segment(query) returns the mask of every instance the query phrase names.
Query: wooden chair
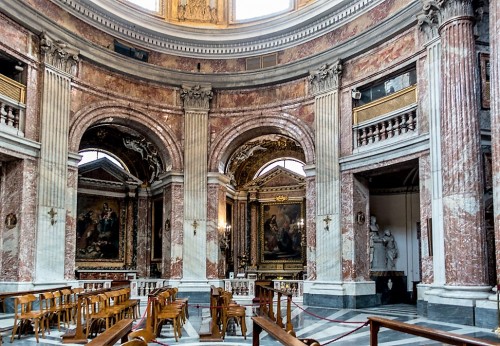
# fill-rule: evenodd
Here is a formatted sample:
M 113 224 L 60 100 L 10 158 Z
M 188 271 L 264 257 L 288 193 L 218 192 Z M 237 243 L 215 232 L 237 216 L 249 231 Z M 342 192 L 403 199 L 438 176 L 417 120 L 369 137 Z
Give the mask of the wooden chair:
M 34 330 L 37 343 L 39 342 L 38 332 L 41 330 L 43 339 L 44 337 L 44 320 L 45 312 L 41 310 L 33 310 L 33 303 L 37 301 L 37 298 L 32 294 L 27 294 L 15 298 L 14 309 L 15 307 L 14 322 L 11 339 L 11 343 L 12 343 L 17 332 L 19 333 L 18 337 L 19 339 L 22 332 L 29 326 L 33 323 L 34 325 Z
M 69 327 L 70 322 L 73 322 L 74 312 L 73 312 L 76 306 L 76 303 L 73 298 L 73 294 L 71 289 L 63 289 L 59 292 L 61 293 L 60 301 L 59 305 L 61 310 L 64 311 L 64 316 L 65 320 Z
M 246 310 L 244 306 L 239 305 L 232 302 L 232 294 L 229 292 L 223 292 L 221 297 L 222 303 L 222 313 L 221 317 L 222 327 L 222 336 L 224 339 L 226 332 L 229 319 L 233 319 L 237 325 L 240 325 L 242 334 L 246 341 L 246 331 L 247 331 L 245 318 L 246 316 Z
M 171 294 L 168 291 L 160 293 L 160 294 L 155 301 L 155 310 L 154 331 L 154 335 L 158 336 L 161 334 L 161 330 L 164 323 L 171 323 L 173 327 L 174 337 L 177 342 L 182 335 L 182 331 L 181 310 L 177 305 L 168 304 L 168 296 Z
M 60 332 L 61 310 L 58 305 L 54 293 L 59 293 L 59 291 L 55 292 L 50 292 L 40 293 L 39 300 L 40 298 L 40 309 L 45 312 L 44 318 L 46 323 L 46 327 L 50 332 L 50 326 L 51 322 L 57 323 L 57 327 Z
M 113 323 L 115 316 L 115 311 L 107 309 L 107 296 L 101 293 L 101 294 L 92 295 L 88 297 L 87 303 L 85 308 L 86 332 L 86 337 L 89 338 L 89 336 L 99 334 L 103 329 L 105 330 L 109 328 Z

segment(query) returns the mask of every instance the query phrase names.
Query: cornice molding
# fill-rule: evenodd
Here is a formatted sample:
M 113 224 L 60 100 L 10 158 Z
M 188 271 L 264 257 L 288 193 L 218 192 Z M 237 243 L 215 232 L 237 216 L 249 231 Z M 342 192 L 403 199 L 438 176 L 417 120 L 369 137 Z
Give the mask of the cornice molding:
M 168 22 L 146 13 L 131 10 L 118 3 L 114 3 L 108 0 L 50 0 L 54 3 L 83 21 L 113 36 L 134 44 L 160 52 L 186 57 L 203 58 L 239 58 L 271 53 L 301 44 L 321 36 L 345 24 L 365 12 L 384 1 L 385 0 L 319 0 L 314 4 L 282 17 L 274 18 L 274 21 L 226 29 L 203 29 L 177 25 Z M 143 18 L 147 15 L 147 23 Z
M 123 73 L 135 78 L 179 87 L 184 84 L 188 83 L 193 85 L 210 83 L 213 89 L 235 89 L 270 85 L 307 77 L 311 68 L 329 64 L 335 59 L 346 60 L 379 45 L 415 25 L 417 21 L 416 15 L 421 9 L 421 1 L 415 1 L 385 21 L 366 31 L 319 54 L 312 56 L 283 65 L 278 65 L 267 69 L 229 73 L 197 73 L 185 71 L 173 70 L 124 57 L 105 48 L 94 44 L 60 26 L 53 20 L 39 14 L 24 1 L 14 0 L 3 0 L 1 11 L 38 35 L 44 30 L 51 36 L 67 42 L 80 51 L 80 59 L 90 61 L 98 65 L 104 66 L 119 73 Z

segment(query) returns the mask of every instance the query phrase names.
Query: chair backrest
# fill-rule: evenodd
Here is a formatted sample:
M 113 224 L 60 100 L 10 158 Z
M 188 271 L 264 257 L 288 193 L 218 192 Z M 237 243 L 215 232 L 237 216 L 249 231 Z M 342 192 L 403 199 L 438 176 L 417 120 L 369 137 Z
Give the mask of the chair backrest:
M 37 299 L 35 295 L 31 294 L 27 294 L 25 295 L 19 296 L 15 298 L 15 313 L 18 314 L 18 313 L 23 314 L 27 313 L 31 311 L 32 311 L 32 305 Z
M 45 293 L 40 293 L 39 297 L 40 303 L 40 309 L 46 311 L 48 311 L 56 307 L 55 299 L 54 297 L 54 293 L 52 292 L 43 292 Z

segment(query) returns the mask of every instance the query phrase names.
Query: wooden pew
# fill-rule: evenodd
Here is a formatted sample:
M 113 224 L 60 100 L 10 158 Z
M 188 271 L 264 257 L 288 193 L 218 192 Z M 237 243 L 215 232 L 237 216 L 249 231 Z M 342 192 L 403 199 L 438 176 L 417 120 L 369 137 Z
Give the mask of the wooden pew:
M 265 316 L 258 316 L 252 317 L 253 323 L 253 333 L 252 346 L 259 346 L 260 336 L 260 332 L 264 330 L 275 339 L 284 345 L 291 346 L 303 346 L 308 345 L 287 332 L 273 321 Z
M 415 325 L 405 323 L 380 317 L 373 316 L 367 318 L 370 322 L 370 346 L 378 346 L 378 334 L 380 327 L 383 327 L 433 340 L 447 344 L 453 345 L 470 346 L 483 346 L 500 345 L 500 344 L 492 341 L 483 340 L 463 335 L 460 335 L 447 332 L 426 327 Z
M 210 330 L 206 333 L 199 333 L 200 337 L 200 341 L 223 342 L 223 337 L 219 328 L 220 323 L 219 318 L 220 314 L 218 312 L 218 308 L 221 304 L 220 303 L 220 298 L 219 289 L 213 285 L 211 285 L 210 300 L 210 313 L 211 319 Z
M 124 344 L 127 340 L 127 335 L 131 332 L 133 320 L 131 319 L 122 319 L 90 341 L 87 345 L 96 346 L 111 346 L 118 342 L 119 339 Z

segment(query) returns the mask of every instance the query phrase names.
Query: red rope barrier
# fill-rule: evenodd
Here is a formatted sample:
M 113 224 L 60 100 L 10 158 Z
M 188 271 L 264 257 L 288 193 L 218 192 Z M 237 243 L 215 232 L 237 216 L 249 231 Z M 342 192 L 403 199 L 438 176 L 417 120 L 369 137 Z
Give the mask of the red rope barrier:
M 320 345 L 323 346 L 324 346 L 339 340 L 355 332 L 368 325 L 369 323 L 369 321 L 366 321 L 364 324 L 358 327 L 353 330 L 346 333 L 338 337 L 323 344 Z
M 307 314 L 308 314 L 319 319 L 324 320 L 329 322 L 338 323 L 351 323 L 353 324 L 368 323 L 368 321 L 364 322 L 358 321 L 347 321 L 331 319 L 326 318 L 315 314 L 306 310 L 302 307 L 301 307 L 292 300 L 292 303 L 301 310 Z

